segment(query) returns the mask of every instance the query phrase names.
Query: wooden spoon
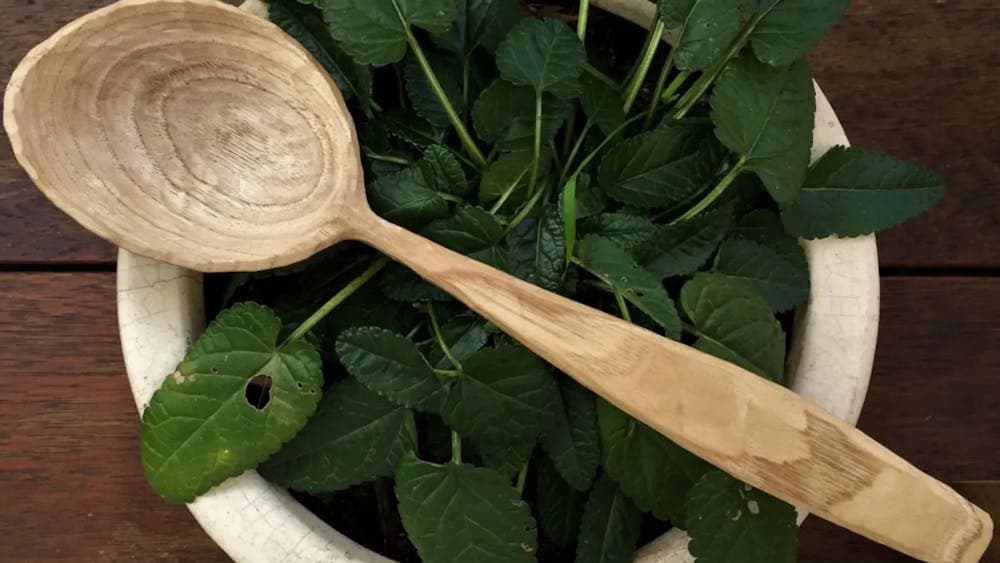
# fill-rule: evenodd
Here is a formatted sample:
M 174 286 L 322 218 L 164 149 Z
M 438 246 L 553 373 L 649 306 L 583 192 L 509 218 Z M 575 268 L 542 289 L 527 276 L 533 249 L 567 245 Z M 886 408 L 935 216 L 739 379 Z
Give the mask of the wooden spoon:
M 977 561 L 992 538 L 991 518 L 945 485 L 924 474 L 859 431 L 797 395 L 740 368 L 573 301 L 548 292 L 444 248 L 375 216 L 366 203 L 356 131 L 339 91 L 314 59 L 275 25 L 211 0 L 125 0 L 76 20 L 30 52 L 15 71 L 6 92 L 4 122 L 17 158 L 38 186 L 55 204 L 92 232 L 133 252 L 205 272 L 263 269 L 293 263 L 346 238 L 364 241 L 418 272 L 593 391 L 687 449 L 747 483 L 902 552 L 930 561 Z

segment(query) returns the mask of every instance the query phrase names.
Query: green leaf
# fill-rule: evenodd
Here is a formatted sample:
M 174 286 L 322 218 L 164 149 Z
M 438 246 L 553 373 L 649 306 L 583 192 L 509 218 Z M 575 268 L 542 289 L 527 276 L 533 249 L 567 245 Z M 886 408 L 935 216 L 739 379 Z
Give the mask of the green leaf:
M 411 412 L 381 397 L 353 379 L 346 379 L 333 385 L 324 396 L 309 423 L 285 446 L 258 468 L 259 472 L 273 482 L 297 491 L 318 492 L 338 491 L 379 477 L 392 475 L 405 454 L 415 449 L 416 432 Z
M 696 216 L 686 221 L 662 227 L 658 231 L 656 235 L 636 251 L 637 258 L 644 268 L 659 279 L 690 274 L 701 268 L 713 254 L 729 230 L 731 221 L 731 207 L 722 207 L 713 211 Z
M 347 100 L 354 96 L 364 110 L 370 108 L 372 100 L 372 80 L 371 69 L 367 66 L 356 62 L 333 40 L 319 11 L 294 0 L 269 0 L 268 5 L 268 18 L 304 46 L 317 60 L 331 76 Z
M 426 184 L 443 193 L 460 196 L 468 195 L 468 180 L 460 162 L 448 148 L 440 145 L 433 145 L 428 147 L 422 159 L 418 161 L 417 165 L 424 177 Z
M 551 291 L 556 291 L 561 289 L 565 267 L 565 234 L 561 217 L 556 206 L 548 206 L 539 213 L 530 216 L 519 224 L 505 239 L 512 262 L 512 273 L 518 277 Z
M 427 76 L 416 61 L 411 56 L 404 68 L 404 75 L 407 93 L 413 109 L 419 115 L 436 127 L 446 128 L 450 126 L 448 114 L 436 94 Z M 434 50 L 426 53 L 429 64 L 441 87 L 455 111 L 459 113 L 464 112 L 464 98 L 462 92 L 462 62 L 453 54 L 441 51 Z
M 623 107 L 620 93 L 603 82 L 586 73 L 581 79 L 582 87 L 580 94 L 580 102 L 584 112 L 593 123 L 605 134 L 610 134 L 625 122 L 626 116 Z
M 809 165 L 815 109 L 815 94 L 807 63 L 800 61 L 786 68 L 773 68 L 747 55 L 731 62 L 719 78 L 711 99 L 711 117 L 716 127 L 716 134 L 723 144 L 740 155 L 745 161 L 745 169 L 756 172 L 773 198 L 782 204 L 794 200 L 802 186 Z
M 557 389 L 549 366 L 525 348 L 518 346 L 482 349 L 463 361 L 463 372 L 454 385 L 441 412 L 444 421 L 457 432 L 480 442 L 494 441 L 510 444 L 532 439 L 551 426 Z
M 807 238 L 818 238 L 832 235 L 857 236 L 883 230 L 899 224 L 931 208 L 945 196 L 945 188 L 942 181 L 931 172 L 893 158 L 853 148 L 838 147 L 831 150 L 812 167 L 799 198 L 782 209 L 782 221 L 790 233 Z
M 323 380 L 319 355 L 310 343 L 300 340 L 278 346 L 278 338 L 281 322 L 268 308 L 252 303 L 241 303 L 221 312 L 189 350 L 184 359 L 154 394 L 142 417 L 141 446 L 143 467 L 147 480 L 162 497 L 173 502 L 190 502 L 210 488 L 259 464 L 299 431 L 316 409 Z
M 478 135 L 483 141 L 496 144 L 503 151 L 533 150 L 535 122 L 535 93 L 528 87 L 514 85 L 502 80 L 497 80 L 484 90 L 473 106 L 472 115 L 473 125 Z M 545 94 L 542 106 L 542 140 L 543 146 L 552 141 L 574 106 L 569 102 Z
M 541 458 L 537 470 L 537 505 L 540 528 L 548 538 L 564 549 L 573 546 L 579 534 L 580 524 L 587 498 L 587 493 L 576 490 L 563 480 L 553 463 L 546 458 Z
M 441 325 L 442 336 L 453 356 L 461 362 L 484 347 L 489 338 L 490 330 L 486 321 L 474 314 L 470 313 L 453 316 Z M 439 346 L 435 344 L 428 352 L 430 363 L 440 369 L 449 369 L 453 367 L 451 363 L 441 350 Z
M 656 234 L 657 228 L 650 219 L 643 216 L 620 213 L 606 213 L 593 216 L 581 222 L 580 231 L 583 235 L 591 234 L 600 236 L 614 243 L 630 254 L 633 249 L 645 243 Z
M 710 137 L 708 128 L 700 125 L 680 124 L 669 122 L 653 130 L 618 144 L 605 155 L 599 168 L 598 181 L 608 195 L 624 203 L 644 208 L 672 206 L 686 201 L 714 180 L 724 155 L 716 141 Z
M 764 300 L 741 283 L 713 274 L 699 274 L 682 288 L 681 303 L 693 323 L 699 337 L 695 344 L 697 349 L 738 365 L 761 376 L 776 382 L 784 381 L 785 338 L 780 325 Z
M 641 512 L 611 478 L 604 474 L 597 482 L 588 499 L 582 518 L 576 556 L 576 563 L 627 563 L 632 561 L 639 535 L 642 519 Z
M 520 151 L 503 154 L 489 166 L 482 176 L 479 188 L 479 200 L 483 203 L 493 202 L 509 191 L 514 192 L 527 186 L 534 158 L 532 151 Z M 540 163 L 540 175 L 548 168 L 549 159 L 544 157 Z
M 680 336 L 680 320 L 673 303 L 660 281 L 647 271 L 638 266 L 626 252 L 612 242 L 596 235 L 588 235 L 577 244 L 577 260 L 582 267 L 619 293 L 630 303 L 646 314 L 665 329 L 668 336 L 677 340 Z
M 703 474 L 711 469 L 709 465 L 641 422 L 631 417 L 604 400 L 597 400 L 597 414 L 604 459 L 604 467 L 607 474 L 616 480 L 621 488 L 641 510 L 652 512 L 658 519 L 671 520 L 684 513 L 684 505 L 687 493 Z
M 498 442 L 493 440 L 481 441 L 474 441 L 473 446 L 481 461 L 483 466 L 490 468 L 512 481 L 518 473 L 529 461 L 534 450 L 535 439 L 512 443 Z
M 450 563 L 459 561 L 472 563 L 504 561 L 517 562 L 533 562 L 536 543 L 536 525 L 527 503 L 521 500 L 518 491 L 502 476 L 492 470 L 461 464 L 438 465 L 421 461 L 409 455 L 396 473 L 396 493 L 403 525 L 423 561 L 430 563 Z
M 542 438 L 542 446 L 565 480 L 578 490 L 587 492 L 596 474 L 600 461 L 600 447 L 595 406 L 595 397 L 591 392 L 568 378 L 563 378 L 558 386 L 560 391 L 555 424 Z
M 379 287 L 384 295 L 392 300 L 408 302 L 413 301 L 448 301 L 452 299 L 450 295 L 426 281 L 410 269 L 400 264 L 390 264 L 380 278 Z
M 388 221 L 412 228 L 428 222 L 434 219 L 446 217 L 449 212 L 449 202 L 428 182 L 419 166 L 413 166 L 399 172 L 382 177 L 368 185 L 367 193 L 370 204 L 373 210 Z
M 505 80 L 518 85 L 531 86 L 537 94 L 548 92 L 560 98 L 574 98 L 579 92 L 579 79 L 583 71 L 586 60 L 586 54 L 582 42 L 570 28 L 558 20 L 526 18 L 522 20 L 511 30 L 500 44 L 496 52 L 497 66 Z
M 607 206 L 607 195 L 598 183 L 593 180 L 590 174 L 582 173 L 578 178 L 576 190 L 576 215 L 577 219 L 583 219 L 604 211 Z
M 434 35 L 435 42 L 442 47 L 467 56 L 479 45 L 491 46 L 495 49 L 499 37 L 504 37 L 520 18 L 514 0 L 456 0 L 457 12 L 457 19 L 455 27 L 446 33 Z
M 411 408 L 433 412 L 439 412 L 448 391 L 414 344 L 401 335 L 376 327 L 356 327 L 344 331 L 336 341 L 336 351 L 343 366 L 366 387 L 395 403 Z
M 423 229 L 422 234 L 427 238 L 460 253 L 466 254 L 488 248 L 497 244 L 503 237 L 505 228 L 496 217 L 481 208 L 470 206 L 464 206 L 456 209 L 455 213 L 450 217 L 433 222 Z
M 729 47 L 740 31 L 742 20 L 741 0 L 659 0 L 659 15 L 669 29 L 678 29 L 674 45 L 676 68 L 683 70 L 702 70 L 718 59 Z
M 390 135 L 414 146 L 420 148 L 424 148 L 442 143 L 445 135 L 445 130 L 436 128 L 422 118 L 410 111 L 394 108 L 380 114 L 381 123 Z
M 720 471 L 714 471 L 705 475 L 691 491 L 687 501 L 687 530 L 691 538 L 688 551 L 700 562 L 709 563 L 792 563 L 796 561 L 797 539 L 796 511 L 792 506 L 738 481 Z
M 795 238 L 787 237 L 766 242 L 759 242 L 738 238 L 729 239 L 721 246 L 714 269 L 717 273 L 743 284 L 762 297 L 775 312 L 786 311 L 804 302 L 809 297 L 810 283 L 808 265 L 804 251 Z
M 406 55 L 408 26 L 417 26 L 433 33 L 448 31 L 457 17 L 454 0 L 366 0 L 362 2 L 355 0 L 324 0 L 324 18 L 332 34 L 358 62 L 381 66 L 399 61 Z
M 807 50 L 817 43 L 823 35 L 842 15 L 849 5 L 851 0 L 826 0 L 819 2 L 812 0 L 763 0 L 761 8 L 761 18 L 750 36 L 753 51 L 760 60 L 773 66 L 784 66 L 792 63 L 805 55 Z
M 732 237 L 763 243 L 773 242 L 789 238 L 779 217 L 775 212 L 765 209 L 758 209 L 745 214 L 732 233 Z

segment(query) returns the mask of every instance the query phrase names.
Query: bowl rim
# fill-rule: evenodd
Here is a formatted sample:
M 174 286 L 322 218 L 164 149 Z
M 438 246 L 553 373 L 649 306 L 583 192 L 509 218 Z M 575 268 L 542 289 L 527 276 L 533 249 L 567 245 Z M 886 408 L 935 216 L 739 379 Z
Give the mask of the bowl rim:
M 877 340 L 880 292 L 877 248 L 874 236 L 802 241 L 810 267 L 811 291 L 808 303 L 797 310 L 788 361 L 791 389 L 855 425 L 867 392 Z M 187 506 L 208 535 L 235 561 L 309 562 L 318 560 L 341 561 L 388 562 L 392 560 L 364 547 L 325 523 L 291 496 L 285 489 L 275 486 L 251 470 L 220 485 Z M 164 378 L 176 365 L 205 325 L 201 274 L 119 249 L 117 267 L 117 305 L 122 350 L 131 391 L 140 414 Z M 814 160 L 834 146 L 849 144 L 846 135 L 829 102 L 817 84 L 813 155 Z M 635 560 L 647 563 L 677 563 L 694 561 L 687 550 L 688 536 L 675 528 L 638 550 Z M 647 0 L 593 0 L 593 5 L 647 28 L 655 16 L 655 5 Z M 258 0 L 247 0 L 240 8 L 266 18 L 266 7 Z M 800 511 L 800 522 L 807 516 Z

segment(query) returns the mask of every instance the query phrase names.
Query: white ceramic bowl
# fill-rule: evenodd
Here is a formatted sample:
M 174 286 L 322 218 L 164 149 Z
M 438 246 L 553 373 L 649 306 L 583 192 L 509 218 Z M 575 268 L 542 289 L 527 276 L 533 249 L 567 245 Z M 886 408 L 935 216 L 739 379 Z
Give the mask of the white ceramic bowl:
M 850 422 L 855 424 L 867 391 L 877 336 L 879 297 L 878 259 L 874 237 L 803 241 L 810 267 L 811 293 L 808 304 L 798 311 L 788 365 L 793 390 Z M 188 506 L 200 525 L 226 553 L 238 562 L 390 561 L 337 532 L 296 501 L 288 492 L 269 483 L 252 470 L 215 488 Z M 117 298 L 121 341 L 129 382 L 140 413 L 167 374 L 171 372 L 205 325 L 201 274 L 122 251 L 118 255 Z M 834 145 L 847 145 L 847 139 L 832 108 L 818 87 L 813 154 L 816 158 Z M 687 550 L 687 535 L 674 529 L 638 551 L 636 561 L 667 563 L 693 561 Z M 595 5 L 647 28 L 654 17 L 655 6 L 646 0 L 592 0 Z M 266 7 L 257 0 L 248 0 L 242 8 L 266 18 Z

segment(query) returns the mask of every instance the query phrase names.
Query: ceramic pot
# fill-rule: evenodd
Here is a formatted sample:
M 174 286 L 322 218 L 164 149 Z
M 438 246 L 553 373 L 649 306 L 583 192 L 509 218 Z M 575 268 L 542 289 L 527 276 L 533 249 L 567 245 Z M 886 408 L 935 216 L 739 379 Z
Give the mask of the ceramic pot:
M 812 289 L 809 302 L 797 311 L 788 368 L 792 389 L 846 420 L 855 424 L 867 391 L 877 336 L 879 296 L 878 258 L 874 236 L 846 239 L 832 238 L 802 242 L 809 262 Z M 188 506 L 200 525 L 226 553 L 238 562 L 390 561 L 336 531 L 296 501 L 287 491 L 269 483 L 252 470 L 217 486 Z M 190 344 L 202 332 L 205 321 L 201 274 L 120 250 L 118 259 L 117 294 L 120 334 L 129 382 L 140 413 L 168 373 L 172 372 Z M 847 138 L 831 106 L 817 86 L 813 157 L 818 157 L 834 145 L 847 145 Z M 636 561 L 670 563 L 693 560 L 686 550 L 688 538 L 684 532 L 675 529 L 640 549 Z M 647 28 L 654 17 L 655 5 L 647 0 L 591 0 L 594 5 Z M 248 0 L 241 8 L 266 18 L 266 7 L 258 0 Z

